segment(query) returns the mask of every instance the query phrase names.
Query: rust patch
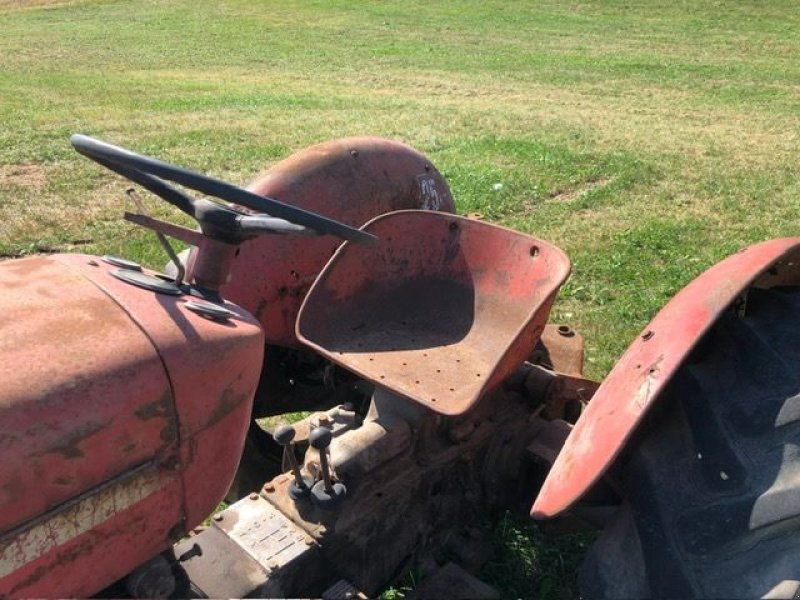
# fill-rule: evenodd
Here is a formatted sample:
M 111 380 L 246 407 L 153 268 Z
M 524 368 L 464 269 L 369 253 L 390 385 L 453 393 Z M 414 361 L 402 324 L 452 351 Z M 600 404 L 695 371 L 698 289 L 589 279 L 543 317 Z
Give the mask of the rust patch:
M 260 321 L 266 309 L 267 309 L 269 302 L 263 297 L 259 302 L 254 312 L 254 316 Z
M 174 409 L 172 395 L 170 391 L 166 390 L 159 399 L 142 405 L 134 411 L 136 416 L 143 421 L 147 421 L 155 418 L 164 419 L 166 423 L 165 427 L 160 431 L 160 438 L 166 445 L 170 445 L 178 441 L 178 427 Z M 136 446 L 135 442 L 124 447 L 123 452 L 131 452 Z
M 166 445 L 170 445 L 174 443 L 178 440 L 178 429 L 176 421 L 173 419 L 167 419 L 167 425 L 160 431 L 160 438 Z
M 237 393 L 236 389 L 237 385 L 236 382 L 223 391 L 219 399 L 217 406 L 211 415 L 207 424 L 208 428 L 226 417 L 238 406 L 243 402 L 247 401 L 253 391 L 242 393 Z M 242 375 L 237 376 L 237 381 L 241 379 Z
M 584 341 L 582 336 L 573 329 L 569 327 L 569 335 L 565 335 L 564 325 L 549 324 L 544 327 L 541 337 L 529 359 L 533 364 L 539 364 L 557 372 L 573 375 L 582 376 L 584 349 Z
M 169 416 L 171 413 L 172 400 L 170 392 L 166 391 L 158 400 L 151 402 L 142 405 L 134 411 L 136 416 L 140 419 L 144 421 L 156 418 L 161 418 Z
M 79 446 L 83 441 L 109 426 L 110 421 L 106 421 L 101 423 L 88 423 L 81 427 L 72 430 L 65 434 L 61 440 L 45 449 L 44 453 L 51 454 L 60 454 L 67 458 L 73 459 L 83 457 L 84 453 Z

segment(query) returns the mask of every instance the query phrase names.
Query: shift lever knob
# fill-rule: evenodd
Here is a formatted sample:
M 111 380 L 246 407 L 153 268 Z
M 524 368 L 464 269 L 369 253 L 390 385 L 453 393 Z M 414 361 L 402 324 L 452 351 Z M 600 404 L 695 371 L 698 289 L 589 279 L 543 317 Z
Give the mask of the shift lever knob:
M 309 436 L 309 442 L 312 447 L 318 450 L 327 449 L 330 445 L 332 438 L 332 432 L 326 427 L 317 427 L 312 430 Z
M 273 439 L 280 445 L 285 447 L 291 444 L 296 434 L 295 428 L 287 424 L 286 425 L 282 425 L 276 428 L 273 434 Z

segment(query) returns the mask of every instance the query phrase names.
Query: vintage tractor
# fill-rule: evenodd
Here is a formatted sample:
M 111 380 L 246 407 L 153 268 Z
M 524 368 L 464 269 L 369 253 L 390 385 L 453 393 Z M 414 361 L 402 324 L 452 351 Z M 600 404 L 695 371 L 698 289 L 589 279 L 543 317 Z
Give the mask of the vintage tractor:
M 586 596 L 790 596 L 797 591 L 800 557 L 798 341 L 800 238 L 756 244 L 712 268 L 679 293 L 651 322 L 600 386 L 582 377 L 582 339 L 569 325 L 547 324 L 550 307 L 569 272 L 569 260 L 558 248 L 533 237 L 455 214 L 448 186 L 427 159 L 404 145 L 361 137 L 317 146 L 279 163 L 245 190 L 90 138 L 73 136 L 75 149 L 173 204 L 198 221 L 199 232 L 160 221 L 140 211 L 125 218 L 157 233 L 173 263 L 164 275 L 116 257 L 55 255 L 0 262 L 0 507 L 0 597 L 65 596 L 206 597 L 373 596 L 401 573 L 416 565 L 456 597 L 492 596 L 468 571 L 481 561 L 479 522 L 494 509 L 533 506 L 533 518 L 603 529 L 582 570 L 582 589 Z M 294 424 L 263 429 L 259 418 L 302 410 L 313 412 Z M 196 199 L 165 182 L 171 181 L 226 202 Z M 193 249 L 177 257 L 164 236 L 183 240 Z M 229 507 L 213 512 L 226 493 L 237 498 Z

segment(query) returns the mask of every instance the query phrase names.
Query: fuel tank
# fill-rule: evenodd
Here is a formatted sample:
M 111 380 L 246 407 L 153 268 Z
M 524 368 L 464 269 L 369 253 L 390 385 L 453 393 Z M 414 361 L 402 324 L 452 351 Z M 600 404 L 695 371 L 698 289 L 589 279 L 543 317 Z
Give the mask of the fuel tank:
M 0 262 L 0 569 L 0 596 L 83 596 L 92 595 L 164 549 L 207 516 L 224 496 L 237 466 L 248 425 L 264 347 L 263 330 L 246 311 L 230 303 L 231 317 L 223 322 L 208 319 L 186 308 L 187 296 L 165 296 L 123 282 L 110 274 L 118 268 L 96 257 L 81 255 L 55 255 Z

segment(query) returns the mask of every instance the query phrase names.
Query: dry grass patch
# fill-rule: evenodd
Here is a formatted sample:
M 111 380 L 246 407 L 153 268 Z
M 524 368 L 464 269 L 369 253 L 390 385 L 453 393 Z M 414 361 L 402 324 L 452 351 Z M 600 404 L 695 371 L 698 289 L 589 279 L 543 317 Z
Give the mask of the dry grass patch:
M 0 0 L 0 10 L 18 10 L 58 8 L 73 5 L 82 4 L 81 0 Z
M 44 186 L 47 180 L 48 170 L 46 166 L 38 164 L 18 164 L 14 165 L 0 165 L 0 186 L 18 186 L 38 189 Z
M 602 177 L 595 180 L 589 180 L 579 187 L 574 189 L 562 191 L 558 190 L 552 193 L 548 199 L 549 201 L 565 203 L 572 202 L 592 191 L 608 185 L 614 181 L 615 177 Z

